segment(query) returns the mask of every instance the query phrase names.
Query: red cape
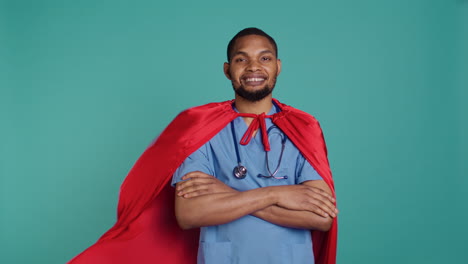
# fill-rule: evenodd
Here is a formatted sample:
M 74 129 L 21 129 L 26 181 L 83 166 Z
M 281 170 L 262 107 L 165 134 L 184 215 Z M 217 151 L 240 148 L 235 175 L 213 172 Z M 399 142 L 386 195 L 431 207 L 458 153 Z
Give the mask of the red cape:
M 70 261 L 69 264 L 127 264 L 134 263 L 147 264 L 154 263 L 195 264 L 197 256 L 199 229 L 184 231 L 178 227 L 174 211 L 174 189 L 168 184 L 174 172 L 185 159 L 209 140 L 239 115 L 232 108 L 233 100 L 219 103 L 212 103 L 189 109 L 179 114 L 168 126 L 151 146 L 139 158 L 121 186 L 118 208 L 118 218 L 116 224 L 109 230 L 93 245 Z M 273 116 L 272 120 L 289 138 L 329 186 L 335 196 L 334 186 L 328 161 L 326 147 L 321 129 L 316 119 L 306 113 L 274 100 L 282 111 Z M 329 232 L 312 231 L 315 263 L 320 264 L 336 264 L 337 221 L 336 217 Z

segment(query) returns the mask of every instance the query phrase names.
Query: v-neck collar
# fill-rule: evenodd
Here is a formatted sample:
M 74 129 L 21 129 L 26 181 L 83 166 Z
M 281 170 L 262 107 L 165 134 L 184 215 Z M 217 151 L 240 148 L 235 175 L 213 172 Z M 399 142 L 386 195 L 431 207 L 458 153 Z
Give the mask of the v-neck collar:
M 234 128 L 234 133 L 236 133 L 236 138 L 238 138 L 242 137 L 247 130 L 249 126 L 243 119 L 241 115 L 233 120 L 235 129 Z M 272 115 L 277 113 L 281 111 L 281 109 L 277 105 L 275 101 L 272 101 L 272 106 L 270 110 L 267 114 L 268 115 Z M 259 135 L 258 137 L 258 130 L 252 138 L 255 142 L 255 144 L 259 144 L 263 145 L 263 144 Z M 236 113 L 240 113 L 239 112 L 235 106 L 234 101 L 232 104 L 232 108 Z M 241 127 L 241 130 L 236 128 Z

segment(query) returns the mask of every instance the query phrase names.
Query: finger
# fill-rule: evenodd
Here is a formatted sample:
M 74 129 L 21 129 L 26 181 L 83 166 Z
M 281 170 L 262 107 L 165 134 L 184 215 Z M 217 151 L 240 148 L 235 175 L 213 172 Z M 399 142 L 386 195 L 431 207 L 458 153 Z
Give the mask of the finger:
M 319 207 L 314 204 L 310 204 L 309 207 L 309 211 L 314 213 L 320 216 L 325 217 L 330 217 L 330 215 Z
M 316 199 L 315 200 L 316 204 L 322 208 L 322 210 L 326 211 L 332 218 L 336 217 L 336 208 L 333 203 L 332 204 L 329 200 L 321 198 L 323 199 L 318 198 Z
M 206 185 L 195 185 L 184 188 L 176 192 L 178 196 L 183 196 L 189 193 L 205 190 L 207 189 Z
M 212 192 L 213 192 L 212 187 L 213 189 L 213 183 L 211 182 L 207 182 L 209 183 L 197 184 L 193 184 L 189 186 L 185 186 L 179 190 L 178 188 L 177 193 L 177 195 L 181 196 L 188 193 L 202 190 L 206 190 Z
M 186 198 L 192 198 L 207 194 L 210 192 L 207 190 L 196 190 L 198 191 L 194 191 L 184 194 L 183 197 Z
M 333 217 L 333 213 L 324 203 L 319 200 L 313 199 L 312 199 L 306 202 L 306 210 L 309 211 L 313 212 L 324 217 Z
M 208 190 L 203 188 L 191 188 L 189 189 L 179 193 L 178 195 L 183 197 L 186 198 L 197 196 L 197 194 L 199 195 L 203 193 L 203 194 L 207 194 L 208 192 Z
M 319 188 L 307 186 L 311 188 L 311 190 L 317 193 L 319 193 L 328 199 L 333 203 L 337 202 L 336 201 L 334 197 L 327 192 Z
M 191 178 L 193 179 L 186 180 L 182 182 L 179 183 L 176 188 L 179 191 L 191 186 L 202 185 L 212 184 L 214 183 L 212 179 L 203 178 L 199 178 L 195 179 Z
M 316 198 L 321 200 L 323 202 L 332 210 L 335 215 L 334 218 L 338 212 L 337 208 L 336 210 L 335 200 L 331 195 L 324 191 L 318 188 L 312 188 L 314 189 L 310 189 L 317 195 L 319 195 L 320 196 L 315 196 Z
M 334 204 L 332 203 L 326 198 L 320 194 L 316 193 L 314 193 L 309 201 L 313 204 L 317 206 L 322 210 L 324 211 L 333 218 L 336 217 L 336 213 Z

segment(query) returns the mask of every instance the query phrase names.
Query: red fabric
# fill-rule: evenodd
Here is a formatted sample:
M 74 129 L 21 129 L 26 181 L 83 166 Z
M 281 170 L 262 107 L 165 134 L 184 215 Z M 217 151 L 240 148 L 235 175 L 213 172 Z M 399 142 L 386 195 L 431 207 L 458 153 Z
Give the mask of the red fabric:
M 232 108 L 233 100 L 219 103 L 213 103 L 189 109 L 179 114 L 168 126 L 154 143 L 139 158 L 121 186 L 118 208 L 118 219 L 115 225 L 109 230 L 92 246 L 71 260 L 68 264 L 125 264 L 136 263 L 145 264 L 160 263 L 179 264 L 196 263 L 198 245 L 199 229 L 184 231 L 178 227 L 174 212 L 174 190 L 168 183 L 176 169 L 188 156 L 199 148 L 239 115 Z M 321 129 L 316 119 L 304 112 L 275 101 L 282 111 L 272 116 L 272 121 L 284 132 L 321 176 L 335 195 L 334 186 L 328 161 L 326 147 Z M 312 231 L 315 260 L 316 264 L 335 264 L 337 240 L 337 220 L 336 217 L 329 232 Z
M 269 118 L 273 117 L 269 115 L 265 115 L 264 113 L 258 115 L 254 114 L 239 113 L 238 116 L 245 117 L 249 117 L 254 118 L 246 131 L 241 139 L 240 144 L 243 145 L 248 145 L 255 132 L 258 128 L 260 128 L 262 139 L 262 141 L 265 151 L 269 151 L 271 150 L 268 138 L 265 120 L 265 118 Z

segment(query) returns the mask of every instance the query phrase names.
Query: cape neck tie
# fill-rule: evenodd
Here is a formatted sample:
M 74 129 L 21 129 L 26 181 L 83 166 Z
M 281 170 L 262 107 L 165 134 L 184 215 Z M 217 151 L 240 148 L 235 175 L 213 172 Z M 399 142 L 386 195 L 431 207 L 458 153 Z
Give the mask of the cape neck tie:
M 238 113 L 238 116 L 243 117 L 247 117 L 254 118 L 248 127 L 246 131 L 241 139 L 240 143 L 241 145 L 245 145 L 249 144 L 249 143 L 252 138 L 255 131 L 260 128 L 261 135 L 262 137 L 262 141 L 265 151 L 270 151 L 270 147 L 266 126 L 265 118 L 270 118 L 274 116 L 272 115 L 267 115 L 264 113 L 257 115 L 258 114 L 242 113 Z

